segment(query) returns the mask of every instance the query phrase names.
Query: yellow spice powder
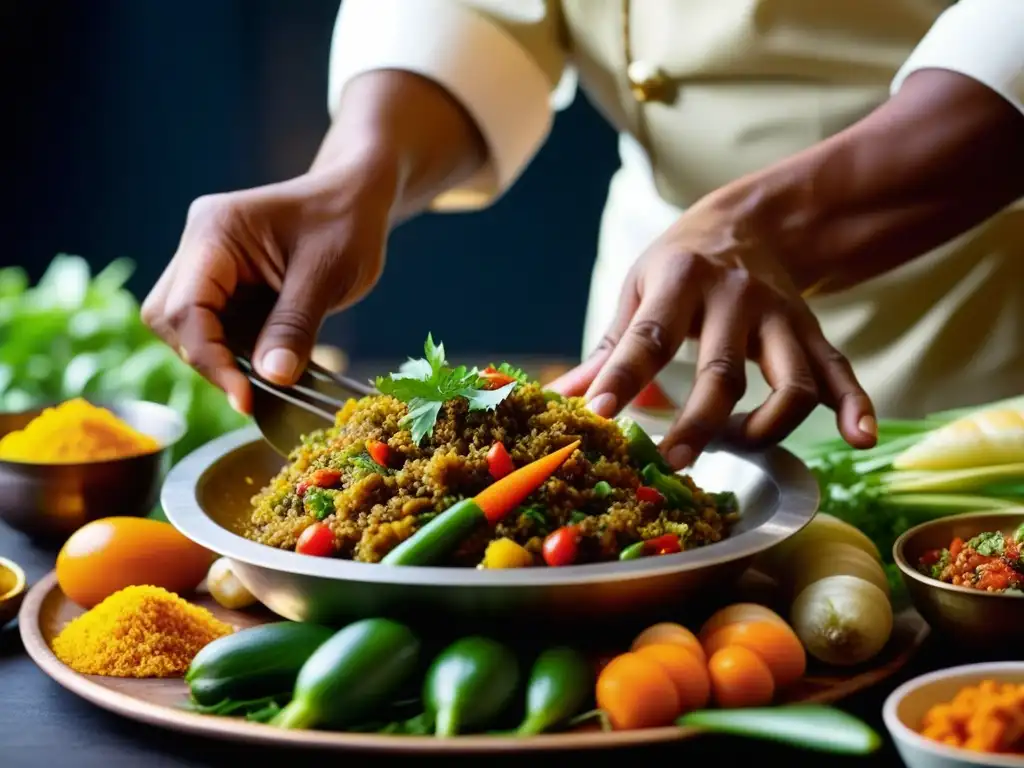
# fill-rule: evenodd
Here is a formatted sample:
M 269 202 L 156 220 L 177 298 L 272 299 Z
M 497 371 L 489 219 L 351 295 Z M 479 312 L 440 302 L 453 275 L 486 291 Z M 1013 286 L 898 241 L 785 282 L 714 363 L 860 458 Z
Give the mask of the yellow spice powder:
M 9 433 L 0 440 L 0 459 L 36 463 L 77 463 L 108 460 L 150 453 L 159 449 L 159 443 L 151 437 L 135 430 L 108 410 L 94 405 L 81 398 L 76 398 L 46 409 L 21 430 Z
M 231 626 L 215 618 L 208 610 L 190 603 L 169 591 L 154 586 L 131 586 L 111 595 L 92 609 L 71 621 L 52 642 L 52 649 L 58 658 L 78 673 L 120 677 L 150 678 L 183 676 L 197 653 L 211 642 L 234 631 Z

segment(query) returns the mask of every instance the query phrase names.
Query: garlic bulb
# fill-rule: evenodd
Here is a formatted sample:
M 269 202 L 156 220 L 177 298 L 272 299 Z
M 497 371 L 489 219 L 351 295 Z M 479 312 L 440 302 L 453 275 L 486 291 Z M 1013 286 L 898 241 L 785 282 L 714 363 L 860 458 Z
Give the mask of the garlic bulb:
M 217 603 L 226 608 L 235 610 L 249 607 L 257 602 L 256 598 L 242 585 L 233 571 L 230 560 L 222 557 L 216 560 L 210 567 L 207 577 L 207 588 Z

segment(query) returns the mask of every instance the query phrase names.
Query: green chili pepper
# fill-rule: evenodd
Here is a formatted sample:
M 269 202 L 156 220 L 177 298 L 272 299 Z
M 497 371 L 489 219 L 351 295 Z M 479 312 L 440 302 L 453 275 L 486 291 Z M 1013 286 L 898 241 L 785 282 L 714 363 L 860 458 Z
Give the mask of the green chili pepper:
M 435 735 L 441 737 L 453 736 L 469 728 L 483 728 L 504 711 L 514 697 L 519 683 L 518 663 L 514 654 L 502 644 L 486 637 L 472 636 L 457 641 L 446 648 L 432 663 L 424 681 L 423 700 L 426 708 L 435 723 Z
M 624 561 L 633 560 L 645 557 L 647 553 L 645 541 L 639 541 L 624 548 L 619 555 L 619 560 Z
M 627 441 L 627 450 L 630 458 L 636 467 L 643 467 L 649 464 L 654 464 L 661 472 L 672 473 L 672 468 L 658 450 L 656 444 L 634 420 L 628 417 L 620 417 L 617 422 Z
M 313 653 L 299 672 L 292 701 L 273 719 L 272 724 L 283 728 L 308 729 L 323 726 L 340 728 L 366 718 L 371 712 L 389 701 L 415 671 L 420 649 L 420 642 L 406 626 L 387 619 L 373 618 L 353 623 L 336 633 Z
M 526 693 L 526 717 L 516 731 L 519 736 L 539 734 L 571 718 L 578 713 L 593 691 L 594 676 L 589 663 L 576 651 L 567 647 L 557 647 L 545 651 L 536 660 L 531 671 Z
M 424 566 L 434 564 L 448 556 L 458 545 L 478 527 L 485 524 L 486 518 L 483 511 L 473 499 L 464 499 L 445 510 L 429 521 L 414 534 L 391 550 L 380 562 L 386 565 L 413 565 Z
M 693 496 L 691 491 L 676 475 L 663 473 L 654 463 L 645 466 L 641 473 L 646 484 L 656 489 L 663 495 L 670 506 L 676 509 L 686 509 L 692 507 Z

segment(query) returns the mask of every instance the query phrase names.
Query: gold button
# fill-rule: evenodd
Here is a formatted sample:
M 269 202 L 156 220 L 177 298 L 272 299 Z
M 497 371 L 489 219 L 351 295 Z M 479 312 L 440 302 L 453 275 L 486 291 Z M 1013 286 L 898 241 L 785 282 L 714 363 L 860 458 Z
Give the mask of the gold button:
M 671 101 L 671 93 L 672 81 L 661 69 L 646 61 L 634 61 L 627 67 L 627 74 L 632 92 L 637 101 L 644 103 L 652 101 L 660 101 L 667 102 Z

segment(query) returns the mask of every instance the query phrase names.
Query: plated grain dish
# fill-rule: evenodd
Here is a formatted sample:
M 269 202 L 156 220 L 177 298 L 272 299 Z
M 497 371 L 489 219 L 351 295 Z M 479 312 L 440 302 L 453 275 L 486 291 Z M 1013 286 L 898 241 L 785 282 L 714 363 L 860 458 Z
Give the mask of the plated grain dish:
M 735 495 L 706 493 L 689 478 L 672 474 L 650 439 L 634 422 L 607 420 L 588 411 L 581 398 L 564 398 L 546 391 L 520 371 L 506 364 L 481 370 L 448 366 L 442 347 L 428 338 L 423 359 L 409 361 L 400 371 L 376 381 L 380 394 L 349 402 L 338 412 L 334 426 L 310 435 L 292 453 L 286 466 L 253 499 L 253 513 L 243 533 L 247 538 L 277 548 L 372 563 L 412 559 L 394 557 L 400 546 L 419 533 L 419 538 L 446 538 L 444 555 L 433 545 L 431 564 L 494 568 L 577 564 L 676 552 L 712 544 L 726 537 L 739 515 Z
M 1020 595 L 1024 593 L 1024 559 L 1020 548 L 1024 542 L 1024 523 L 1011 533 L 996 531 L 984 531 L 967 540 L 957 537 L 946 547 L 929 551 L 919 559 L 918 568 L 924 574 L 945 583 L 981 591 Z

